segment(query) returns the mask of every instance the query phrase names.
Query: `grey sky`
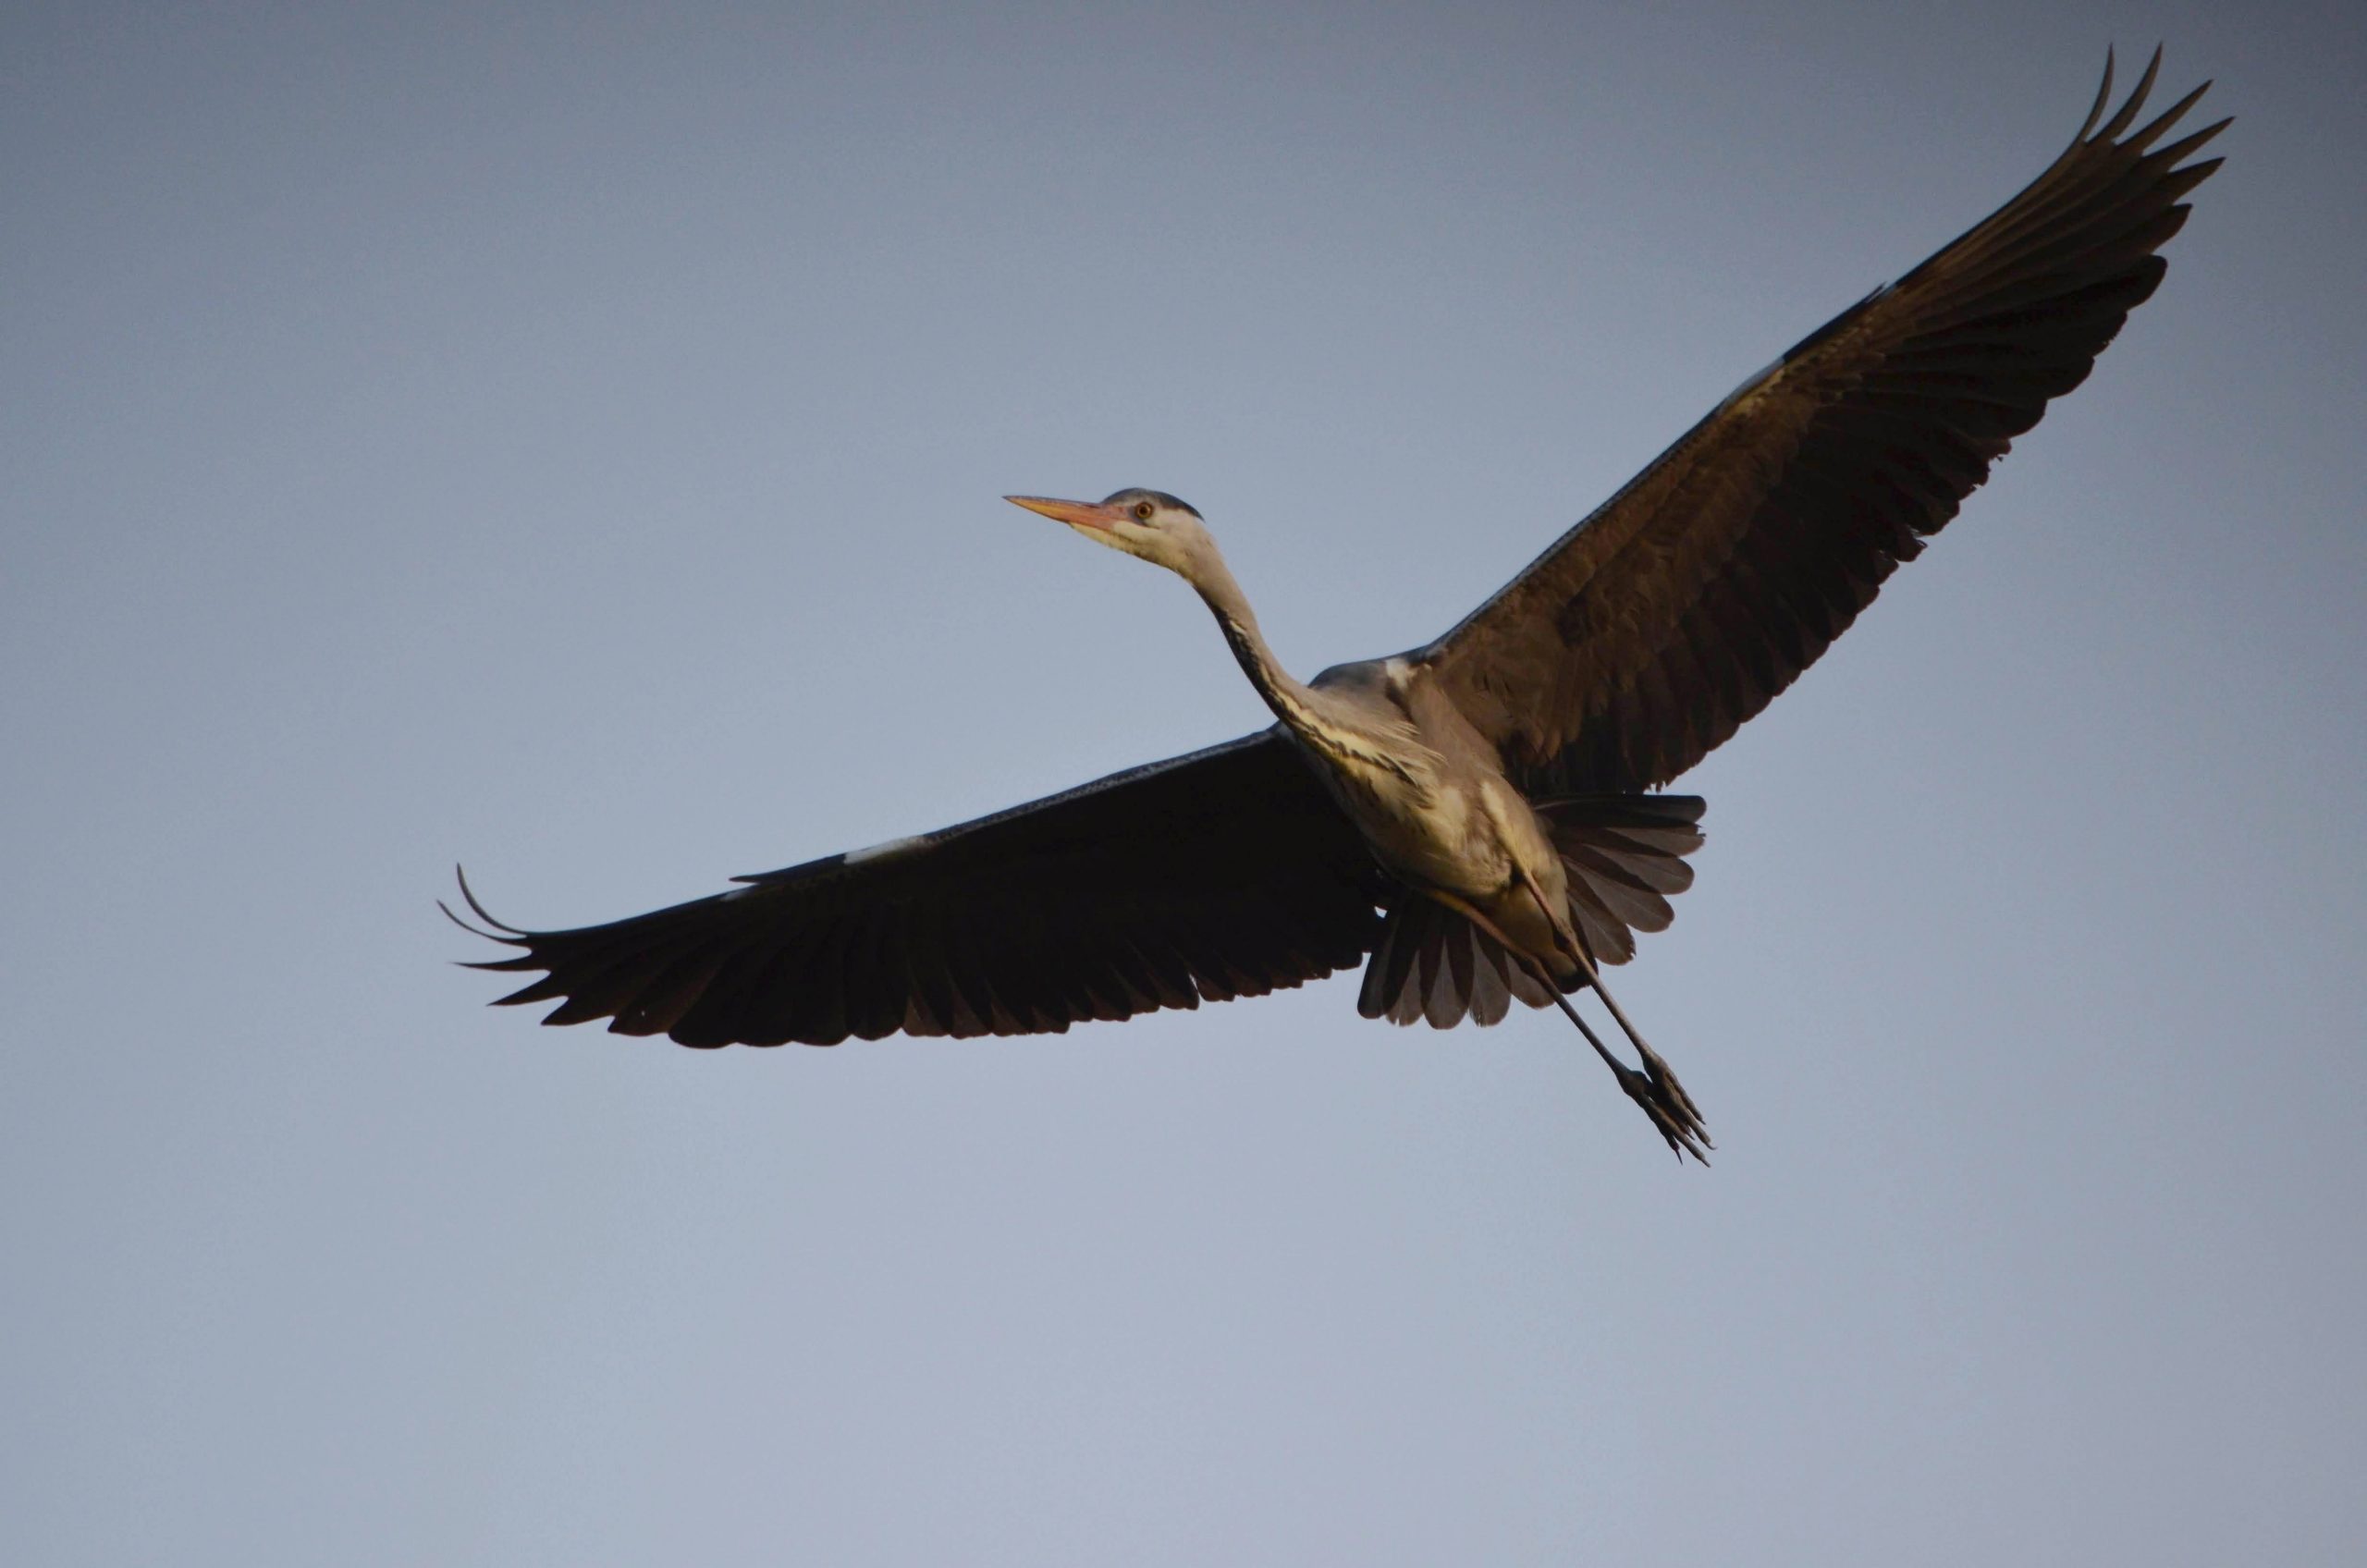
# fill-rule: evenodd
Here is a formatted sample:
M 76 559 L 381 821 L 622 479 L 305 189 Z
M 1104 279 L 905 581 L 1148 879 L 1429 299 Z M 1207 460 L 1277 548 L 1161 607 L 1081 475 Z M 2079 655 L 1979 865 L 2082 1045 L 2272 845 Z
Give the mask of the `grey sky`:
M 0 17 L 0 1553 L 12 1562 L 2336 1562 L 2366 1534 L 2366 835 L 2358 803 L 2367 707 L 2362 27 L 2346 6 L 1183 7 L 379 9 L 75 5 Z M 533 925 L 611 919 L 812 855 L 943 824 L 1266 721 L 1189 593 L 996 498 L 1159 485 L 1205 512 L 1285 658 L 1303 673 L 1439 632 L 1773 352 L 1977 219 L 2041 168 L 2079 122 L 2109 41 L 2130 65 L 2163 38 L 2168 90 L 2216 76 L 2208 109 L 2239 116 L 2155 301 L 1832 655 L 1686 783 L 1711 801 L 1699 880 L 1621 990 L 1709 1113 L 1717 1167 L 1681 1170 L 1557 1019 L 1437 1035 L 1359 1022 L 1352 983 L 1049 1039 L 696 1054 L 502 1012 L 431 904 L 461 858 L 497 913 Z

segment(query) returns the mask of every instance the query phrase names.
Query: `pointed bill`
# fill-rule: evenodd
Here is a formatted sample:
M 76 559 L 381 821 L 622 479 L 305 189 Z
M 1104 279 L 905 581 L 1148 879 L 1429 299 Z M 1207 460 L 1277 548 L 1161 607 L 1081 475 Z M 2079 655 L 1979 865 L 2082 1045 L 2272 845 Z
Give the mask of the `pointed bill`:
M 1109 533 L 1123 514 L 1122 508 L 1103 503 L 1092 503 L 1029 496 L 1006 496 L 1005 499 L 1016 505 L 1076 528 Z

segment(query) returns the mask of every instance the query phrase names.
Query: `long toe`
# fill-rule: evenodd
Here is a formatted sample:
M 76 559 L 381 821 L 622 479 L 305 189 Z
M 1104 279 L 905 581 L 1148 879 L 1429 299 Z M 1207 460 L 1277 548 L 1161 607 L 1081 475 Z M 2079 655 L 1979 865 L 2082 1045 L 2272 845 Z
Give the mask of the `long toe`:
M 1708 1166 L 1706 1150 L 1714 1146 L 1699 1119 L 1679 1091 L 1674 1096 L 1668 1093 L 1668 1081 L 1619 1065 L 1615 1069 L 1622 1087 L 1645 1112 L 1680 1160 L 1688 1154 L 1702 1165 Z
M 1668 1099 L 1682 1111 L 1686 1119 L 1698 1128 L 1703 1123 L 1700 1111 L 1665 1060 L 1649 1047 L 1638 1046 L 1646 1074 L 1658 1085 Z

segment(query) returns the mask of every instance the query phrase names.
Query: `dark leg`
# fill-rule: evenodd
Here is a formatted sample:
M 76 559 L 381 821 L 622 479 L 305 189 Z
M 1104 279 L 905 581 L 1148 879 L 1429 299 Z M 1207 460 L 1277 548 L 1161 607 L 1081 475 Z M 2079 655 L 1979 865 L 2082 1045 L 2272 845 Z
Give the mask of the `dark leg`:
M 1610 1054 L 1548 976 L 1547 981 L 1558 1003 L 1613 1069 L 1624 1090 L 1642 1108 L 1679 1158 L 1688 1153 L 1706 1166 L 1704 1148 L 1713 1148 L 1699 1111 L 1667 1063 L 1650 1047 L 1602 984 L 1600 971 L 1581 939 L 1554 915 L 1536 884 L 1524 876 L 1522 880 L 1556 933 L 1562 946 L 1576 962 L 1588 985 L 1596 992 L 1639 1055 L 1644 1069 L 1639 1072 L 1625 1066 Z
M 1688 1154 L 1706 1166 L 1706 1149 L 1715 1147 L 1691 1102 L 1664 1062 L 1645 1049 L 1646 1070 L 1639 1072 L 1627 1066 L 1610 1052 L 1556 986 L 1552 990 L 1554 1000 L 1613 1072 L 1623 1090 L 1642 1109 L 1679 1158 Z
M 1670 1113 L 1703 1145 L 1714 1147 L 1706 1132 L 1698 1108 L 1664 1060 L 1658 1055 L 1642 1037 L 1601 982 L 1600 971 L 1583 952 L 1578 957 L 1588 981 L 1637 1051 L 1643 1065 L 1643 1073 L 1637 1075 L 1648 1082 L 1657 1106 Z M 1650 1103 L 1646 1107 L 1665 1135 L 1669 1135 L 1661 1109 Z M 1631 1097 L 1637 1090 L 1629 1086 Z M 1670 1137 L 1674 1147 L 1677 1139 Z

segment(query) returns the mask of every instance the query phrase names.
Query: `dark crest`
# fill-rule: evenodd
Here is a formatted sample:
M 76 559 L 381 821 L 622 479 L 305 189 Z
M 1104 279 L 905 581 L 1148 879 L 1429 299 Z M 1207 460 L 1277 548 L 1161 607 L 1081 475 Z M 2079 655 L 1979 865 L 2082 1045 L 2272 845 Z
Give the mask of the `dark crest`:
M 1163 508 L 1173 508 L 1197 518 L 1201 516 L 1192 506 L 1169 493 L 1140 487 L 1130 487 L 1114 493 L 1104 498 L 1103 506 L 1128 504 L 1140 500 L 1147 500 Z

